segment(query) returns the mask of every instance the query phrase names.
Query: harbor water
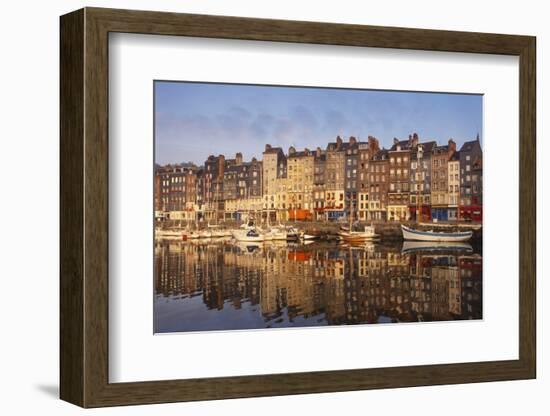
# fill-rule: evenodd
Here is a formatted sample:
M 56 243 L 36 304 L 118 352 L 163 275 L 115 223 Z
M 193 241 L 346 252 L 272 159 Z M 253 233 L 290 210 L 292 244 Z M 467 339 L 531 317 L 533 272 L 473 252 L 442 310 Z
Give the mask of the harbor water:
M 342 325 L 462 320 L 482 318 L 482 255 L 480 242 L 443 244 L 400 241 L 378 243 L 365 243 L 355 246 L 334 242 L 316 241 L 309 244 L 280 242 L 252 244 L 225 239 L 182 241 L 158 240 L 155 244 L 155 272 L 154 333 Z

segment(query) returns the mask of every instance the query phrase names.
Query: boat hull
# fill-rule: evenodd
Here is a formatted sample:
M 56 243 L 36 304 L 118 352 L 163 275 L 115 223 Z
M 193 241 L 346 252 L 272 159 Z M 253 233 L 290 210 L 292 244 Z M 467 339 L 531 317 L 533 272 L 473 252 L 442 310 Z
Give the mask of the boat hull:
M 404 240 L 424 241 L 429 242 L 461 242 L 468 241 L 472 237 L 473 233 L 472 231 L 449 233 L 442 232 L 424 231 L 415 230 L 411 228 L 401 225 Z
M 338 234 L 340 238 L 340 239 L 351 242 L 362 242 L 377 239 L 378 235 L 374 234 L 358 232 L 339 232 Z
M 265 237 L 261 234 L 257 233 L 251 233 L 251 230 L 233 230 L 232 232 L 232 236 L 235 240 L 243 242 L 263 242 Z

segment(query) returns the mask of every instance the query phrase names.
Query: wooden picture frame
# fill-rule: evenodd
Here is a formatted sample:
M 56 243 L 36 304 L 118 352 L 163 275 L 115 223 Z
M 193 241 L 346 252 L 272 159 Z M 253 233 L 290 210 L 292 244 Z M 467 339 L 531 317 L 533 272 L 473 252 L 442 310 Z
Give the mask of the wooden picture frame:
M 536 378 L 536 289 L 536 153 L 535 149 L 536 107 L 536 41 L 534 37 L 524 36 L 337 24 L 92 8 L 86 8 L 62 16 L 60 20 L 61 112 L 60 197 L 60 395 L 62 399 L 83 407 L 93 407 L 327 392 Z M 127 383 L 109 383 L 108 374 L 108 100 L 108 36 L 110 32 L 305 43 L 509 55 L 518 56 L 520 69 L 519 116 L 520 203 L 519 304 L 519 359 L 515 360 L 298 373 Z

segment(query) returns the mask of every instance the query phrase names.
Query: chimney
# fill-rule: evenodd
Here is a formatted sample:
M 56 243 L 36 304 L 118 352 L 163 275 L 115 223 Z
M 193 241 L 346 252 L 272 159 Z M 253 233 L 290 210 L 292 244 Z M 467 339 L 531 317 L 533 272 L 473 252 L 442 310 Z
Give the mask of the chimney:
M 290 146 L 288 152 L 288 154 L 289 156 L 295 154 L 296 152 L 295 148 L 292 146 Z
M 399 143 L 399 139 L 394 137 L 393 142 L 394 146 L 395 145 Z
M 336 139 L 336 147 L 338 151 L 341 148 L 342 144 L 342 140 L 340 136 L 338 135 Z
M 452 155 L 455 151 L 456 153 L 456 145 L 455 141 L 451 138 L 450 140 L 449 138 L 448 144 L 449 154 Z
M 236 160 L 236 165 L 241 165 L 243 161 L 242 153 L 238 152 L 237 154 L 236 152 L 235 162 Z
M 415 132 L 412 137 L 412 141 L 411 146 L 416 146 L 418 144 L 419 140 L 418 134 Z
M 379 145 L 379 141 L 373 136 L 368 136 L 368 148 L 370 152 L 371 156 L 380 150 Z
M 271 145 L 270 144 L 266 144 L 265 147 L 265 152 L 266 152 L 272 149 Z
M 357 142 L 356 138 L 354 136 L 350 136 L 349 139 L 349 144 L 351 145 L 355 145 Z
M 320 147 L 317 147 L 316 150 L 316 156 L 319 157 L 322 155 L 322 151 Z
M 304 151 L 305 154 L 309 156 L 310 154 L 310 150 L 307 148 L 305 148 Z

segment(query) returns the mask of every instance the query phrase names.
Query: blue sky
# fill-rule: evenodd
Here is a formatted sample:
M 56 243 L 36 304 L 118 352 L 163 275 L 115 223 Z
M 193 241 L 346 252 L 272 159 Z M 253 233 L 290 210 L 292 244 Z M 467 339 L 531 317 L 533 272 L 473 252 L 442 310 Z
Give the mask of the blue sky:
M 286 153 L 289 146 L 314 149 L 319 145 L 322 149 L 339 134 L 346 141 L 351 134 L 365 141 L 370 134 L 380 140 L 381 146 L 390 147 L 395 136 L 402 139 L 415 132 L 419 134 L 421 141 L 436 140 L 440 143 L 446 143 L 449 138 L 454 138 L 459 148 L 464 141 L 473 140 L 478 132 L 482 135 L 482 95 L 477 95 L 314 88 L 176 82 L 156 81 L 155 86 L 155 160 L 160 164 L 185 162 L 190 161 L 200 165 L 211 154 L 223 154 L 232 158 L 236 152 L 241 151 L 245 160 L 250 160 L 254 156 L 260 159 L 266 143 L 283 147 Z

